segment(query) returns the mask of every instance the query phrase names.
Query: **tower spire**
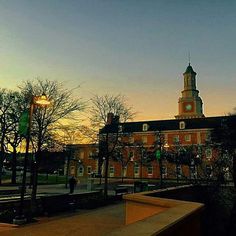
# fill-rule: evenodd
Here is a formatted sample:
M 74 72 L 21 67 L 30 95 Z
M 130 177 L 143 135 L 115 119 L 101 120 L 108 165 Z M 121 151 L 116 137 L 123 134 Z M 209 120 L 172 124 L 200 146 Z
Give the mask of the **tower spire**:
M 204 117 L 203 111 L 202 108 L 202 104 L 203 104 L 201 99 L 199 96 L 199 92 L 196 87 L 196 75 L 197 73 L 195 72 L 190 64 L 190 54 L 188 51 L 188 58 L 189 64 L 186 70 L 183 74 L 184 78 L 184 89 L 182 92 L 182 97 L 180 97 L 178 102 L 179 106 L 179 113 L 176 117 L 177 119 L 194 118 L 199 118 Z

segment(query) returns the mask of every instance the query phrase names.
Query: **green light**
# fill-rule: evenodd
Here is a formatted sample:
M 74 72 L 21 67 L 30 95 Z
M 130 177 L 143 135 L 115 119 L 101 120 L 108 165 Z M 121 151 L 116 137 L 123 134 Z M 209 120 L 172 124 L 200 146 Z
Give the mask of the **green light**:
M 23 135 L 21 136 L 26 136 L 27 134 L 28 127 L 29 123 L 29 115 L 28 111 L 24 111 L 21 116 L 19 120 L 19 134 Z
M 160 150 L 156 150 L 156 157 L 159 161 L 161 157 L 161 151 Z

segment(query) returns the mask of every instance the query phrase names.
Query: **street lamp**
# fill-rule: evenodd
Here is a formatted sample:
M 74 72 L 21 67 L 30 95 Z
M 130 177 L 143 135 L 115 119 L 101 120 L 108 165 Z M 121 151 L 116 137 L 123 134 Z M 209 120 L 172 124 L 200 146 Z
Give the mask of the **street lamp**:
M 163 149 L 165 150 L 166 148 L 166 151 L 169 147 L 169 144 L 163 140 L 164 138 L 162 134 L 161 135 L 161 131 L 157 131 L 156 136 L 157 134 L 157 147 L 155 153 L 157 161 L 158 159 L 159 164 L 160 180 L 160 186 L 162 189 L 163 183 L 163 162 L 162 164 L 163 156 Z
M 69 174 L 70 163 L 71 155 L 71 146 L 67 145 L 66 148 L 67 159 L 66 172 L 66 179 L 65 188 L 68 188 L 68 184 Z
M 32 118 L 33 114 L 34 106 L 38 106 L 45 107 L 49 105 L 51 103 L 50 102 L 45 94 L 44 93 L 40 96 L 32 96 L 29 109 L 28 112 L 28 120 L 26 136 L 26 149 L 24 161 L 24 165 L 22 181 L 21 194 L 20 200 L 20 204 L 18 216 L 14 219 L 14 223 L 19 224 L 25 223 L 26 221 L 26 219 L 23 213 L 24 203 L 24 196 L 26 188 L 26 178 L 27 166 L 29 154 L 29 147 L 31 131 Z

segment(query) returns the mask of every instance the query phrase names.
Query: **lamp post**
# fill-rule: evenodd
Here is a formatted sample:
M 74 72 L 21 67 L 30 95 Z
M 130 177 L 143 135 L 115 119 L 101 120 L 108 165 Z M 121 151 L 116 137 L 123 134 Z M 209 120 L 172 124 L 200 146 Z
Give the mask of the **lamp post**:
M 32 96 L 29 109 L 28 112 L 28 120 L 26 136 L 26 149 L 24 161 L 24 166 L 22 180 L 21 192 L 20 199 L 20 203 L 18 216 L 12 221 L 17 224 L 21 224 L 26 222 L 26 219 L 23 213 L 24 205 L 24 198 L 26 187 L 26 176 L 27 168 L 29 153 L 29 148 L 31 131 L 31 127 L 33 114 L 34 106 L 48 106 L 50 103 L 45 94 L 40 95 L 42 96 Z
M 66 147 L 67 158 L 66 173 L 66 179 L 65 188 L 68 188 L 68 184 L 69 174 L 70 162 L 71 154 L 71 150 L 69 146 Z
M 162 189 L 163 183 L 163 161 L 162 163 L 163 159 L 163 148 L 166 149 L 170 148 L 169 147 L 168 143 L 166 141 L 164 145 L 164 142 L 163 138 L 165 138 L 161 135 L 161 131 L 157 131 L 157 148 L 155 154 L 157 159 L 159 163 L 160 179 L 160 186 Z
M 141 147 L 141 166 L 140 175 L 141 181 L 142 183 L 143 172 L 142 174 L 143 164 L 143 150 Z

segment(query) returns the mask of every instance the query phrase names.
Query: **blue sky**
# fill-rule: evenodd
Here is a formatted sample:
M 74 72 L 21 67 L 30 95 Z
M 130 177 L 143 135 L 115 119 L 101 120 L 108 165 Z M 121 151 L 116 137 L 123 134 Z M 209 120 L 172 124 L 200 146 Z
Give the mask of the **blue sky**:
M 197 74 L 197 85 L 204 104 L 204 112 L 206 116 L 224 115 L 236 106 L 235 84 L 236 28 L 236 1 L 229 1 L 157 0 L 39 0 L 0 0 L 0 86 L 14 89 L 23 80 L 39 77 L 65 81 L 67 86 L 82 85 L 78 95 L 87 99 L 94 94 L 102 95 L 106 93 L 115 94 L 120 93 L 125 95 L 135 111 L 140 112 L 135 120 L 173 118 L 177 114 L 178 101 L 183 85 L 183 79 L 182 75 L 188 64 L 188 51 L 191 55 L 191 63 Z

